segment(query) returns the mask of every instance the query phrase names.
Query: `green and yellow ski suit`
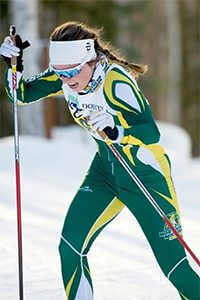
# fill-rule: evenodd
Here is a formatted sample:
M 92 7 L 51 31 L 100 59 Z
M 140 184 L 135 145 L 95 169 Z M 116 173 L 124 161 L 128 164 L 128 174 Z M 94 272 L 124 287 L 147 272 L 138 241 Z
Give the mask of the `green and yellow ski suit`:
M 176 194 L 171 176 L 171 169 L 169 157 L 159 142 L 160 134 L 153 118 L 149 104 L 139 88 L 135 80 L 122 66 L 111 63 L 105 66 L 102 60 L 101 65 L 104 74 L 94 80 L 93 89 L 80 94 L 74 92 L 59 79 L 56 74 L 48 69 L 44 72 L 25 81 L 22 76 L 19 82 L 17 94 L 19 103 L 32 103 L 42 98 L 54 95 L 64 94 L 70 111 L 75 121 L 89 131 L 97 143 L 98 149 L 84 180 L 70 206 L 63 227 L 59 249 L 61 260 L 63 280 L 67 299 L 72 300 L 93 300 L 93 290 L 91 276 L 87 260 L 87 254 L 93 242 L 106 225 L 118 215 L 124 206 L 128 207 L 139 223 L 163 272 L 179 292 L 181 299 L 200 300 L 199 289 L 199 278 L 189 264 L 183 247 L 148 200 L 110 150 L 107 145 L 87 124 L 87 120 L 84 116 L 85 111 L 105 110 L 113 116 L 116 126 L 124 131 L 122 142 L 114 144 L 117 149 L 176 228 L 181 234 L 180 214 Z M 10 72 L 8 69 L 6 84 L 8 94 L 12 101 L 11 91 Z

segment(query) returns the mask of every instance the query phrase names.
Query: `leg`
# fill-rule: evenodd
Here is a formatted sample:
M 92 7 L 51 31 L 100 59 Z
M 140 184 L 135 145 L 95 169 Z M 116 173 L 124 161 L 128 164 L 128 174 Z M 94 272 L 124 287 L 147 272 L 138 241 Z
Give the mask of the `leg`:
M 188 262 L 184 248 L 166 225 L 162 219 L 144 195 L 135 184 L 134 182 L 130 183 L 130 179 L 127 178 L 127 182 L 130 190 L 120 188 L 120 197 L 134 214 L 141 226 L 150 244 L 156 258 L 162 270 L 166 276 L 173 284 L 177 289 L 182 299 L 196 300 L 200 299 L 199 290 L 200 283 L 198 275 L 193 271 Z M 181 231 L 180 215 L 176 195 L 172 181 L 170 177 L 166 178 L 162 177 L 158 180 L 157 175 L 155 180 L 154 176 L 149 176 L 148 181 L 147 181 L 147 175 L 146 178 L 141 178 L 142 181 L 146 180 L 145 186 L 179 232 Z
M 121 211 L 124 206 L 115 196 L 109 187 L 96 185 L 86 178 L 71 204 L 67 214 L 62 232 L 62 235 L 59 250 L 61 259 L 62 271 L 64 286 L 66 291 L 67 299 L 74 300 L 91 300 L 93 296 L 92 284 L 89 267 L 87 261 L 87 254 L 92 243 L 97 236 L 106 225 Z

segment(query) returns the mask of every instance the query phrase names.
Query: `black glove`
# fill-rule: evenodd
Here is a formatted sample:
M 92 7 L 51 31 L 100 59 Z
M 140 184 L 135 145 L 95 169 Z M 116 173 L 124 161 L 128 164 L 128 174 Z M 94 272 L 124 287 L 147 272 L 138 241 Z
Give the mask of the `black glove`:
M 23 50 L 30 46 L 30 44 L 27 40 L 23 42 L 22 41 L 21 37 L 18 35 L 15 36 L 16 45 L 14 45 L 20 49 L 19 56 L 16 56 L 17 60 L 17 71 L 22 72 L 23 70 L 23 58 L 22 60 L 23 54 Z M 0 56 L 3 58 L 3 59 L 7 64 L 10 69 L 11 67 L 11 58 L 9 57 L 7 57 L 3 55 Z
M 102 130 L 106 133 L 106 134 L 110 140 L 116 140 L 118 136 L 118 130 L 116 126 L 113 128 L 112 128 L 108 126 Z

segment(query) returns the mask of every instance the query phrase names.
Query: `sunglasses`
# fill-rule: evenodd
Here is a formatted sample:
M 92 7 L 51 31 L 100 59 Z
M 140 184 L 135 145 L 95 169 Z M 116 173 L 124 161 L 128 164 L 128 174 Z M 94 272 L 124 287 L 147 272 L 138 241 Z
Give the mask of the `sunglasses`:
M 73 68 L 60 70 L 59 69 L 55 69 L 51 66 L 50 65 L 50 69 L 56 73 L 59 77 L 71 78 L 79 74 L 81 71 L 83 67 L 82 63 L 81 65 L 78 66 Z

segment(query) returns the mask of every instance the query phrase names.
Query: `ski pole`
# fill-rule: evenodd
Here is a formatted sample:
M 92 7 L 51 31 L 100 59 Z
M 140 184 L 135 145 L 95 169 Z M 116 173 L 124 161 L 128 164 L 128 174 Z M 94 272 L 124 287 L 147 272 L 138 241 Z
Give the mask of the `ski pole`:
M 128 173 L 140 189 L 152 205 L 161 217 L 177 238 L 178 240 L 182 245 L 188 252 L 200 268 L 200 261 L 194 253 L 190 248 L 176 229 L 172 224 L 168 218 L 160 207 L 148 191 L 143 184 L 135 174 L 128 164 L 116 148 L 109 139 L 105 133 L 106 132 L 101 131 L 101 132 L 97 130 L 98 133 L 101 137 L 106 143 L 112 152 Z
M 17 222 L 18 244 L 18 260 L 19 280 L 19 296 L 20 300 L 23 300 L 23 267 L 22 246 L 22 234 L 21 201 L 20 180 L 20 169 L 19 148 L 19 141 L 18 122 L 18 118 L 17 97 L 17 61 L 16 57 L 13 56 L 11 59 L 12 73 L 12 82 L 13 102 L 13 106 L 14 128 L 14 140 L 15 156 L 15 160 L 16 182 L 16 193 L 17 215 Z M 15 45 L 15 39 L 16 29 L 14 25 L 10 25 L 10 36 Z

